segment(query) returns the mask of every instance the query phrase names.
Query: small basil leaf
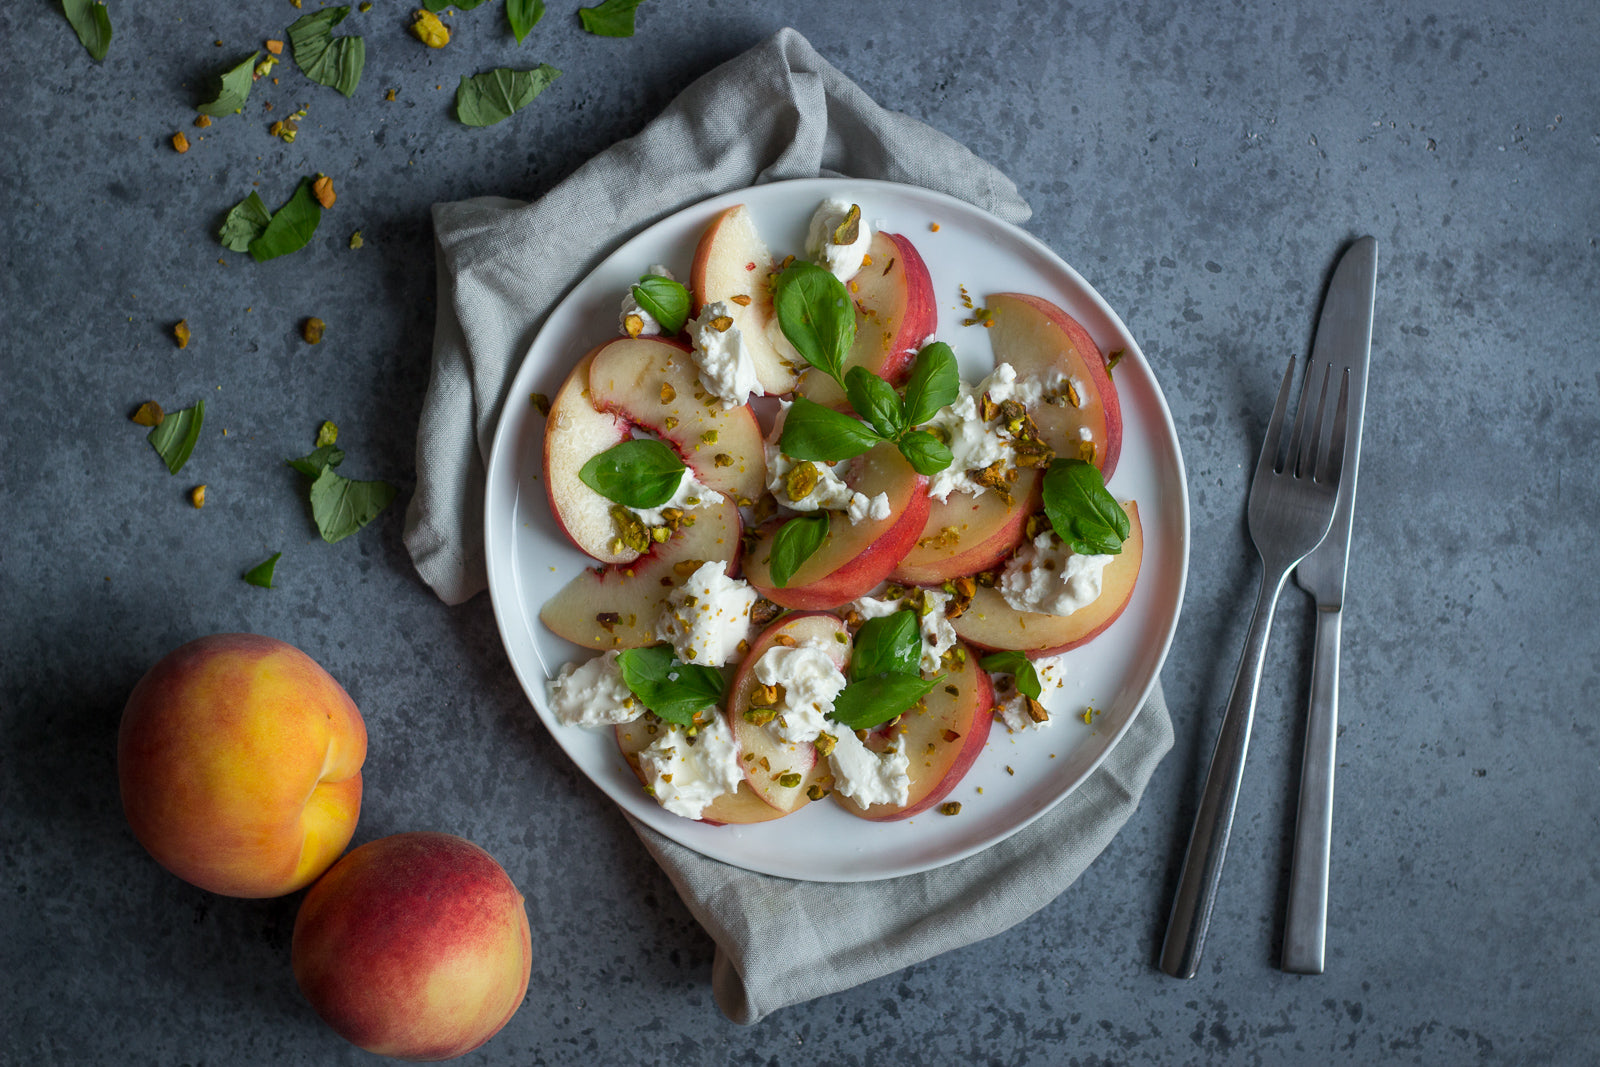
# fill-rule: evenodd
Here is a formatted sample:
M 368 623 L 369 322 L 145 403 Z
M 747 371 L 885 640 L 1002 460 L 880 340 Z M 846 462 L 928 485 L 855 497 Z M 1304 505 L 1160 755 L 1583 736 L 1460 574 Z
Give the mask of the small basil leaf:
M 691 725 L 697 713 L 721 703 L 726 682 L 721 672 L 707 666 L 684 664 L 675 659 L 671 646 L 655 645 L 649 647 L 627 649 L 619 653 L 617 661 L 624 682 L 637 699 L 663 720 L 685 726 Z
M 844 383 L 847 397 L 853 409 L 885 439 L 894 439 L 906 428 L 902 420 L 902 406 L 899 397 L 888 383 L 864 367 L 856 366 L 847 371 Z
M 220 242 L 229 249 L 236 252 L 247 252 L 252 241 L 261 236 L 273 217 L 257 193 L 252 191 L 247 198 L 235 205 L 228 213 L 218 234 Z
M 532 29 L 545 14 L 545 0 L 507 0 L 506 11 L 509 25 L 518 43 L 521 44 Z
M 285 462 L 297 471 L 311 478 L 317 478 L 325 468 L 338 466 L 344 459 L 344 452 L 331 444 L 317 447 L 313 452 L 297 459 L 290 459 Z
M 685 465 L 673 449 L 661 441 L 647 438 L 626 440 L 590 458 L 579 471 L 580 480 L 611 501 L 635 508 L 654 508 L 665 504 L 677 490 L 684 475 Z
M 664 334 L 673 335 L 681 331 L 689 316 L 690 304 L 689 294 L 683 285 L 669 278 L 656 275 L 644 275 L 632 289 L 634 300 L 660 324 Z
M 103 61 L 108 52 L 112 37 L 112 30 L 106 4 L 89 0 L 64 0 L 63 7 L 65 15 L 80 41 L 96 62 Z
M 612 37 L 632 37 L 635 31 L 635 11 L 644 0 L 605 0 L 594 7 L 579 8 L 579 15 L 583 28 L 591 34 Z
M 396 496 L 397 490 L 385 481 L 355 481 L 339 475 L 331 464 L 324 467 L 310 488 L 309 495 L 314 519 L 324 540 L 334 544 L 353 534 L 373 520 Z
M 320 223 L 322 208 L 312 191 L 313 179 L 305 178 L 289 200 L 273 214 L 259 236 L 249 242 L 248 250 L 254 260 L 262 262 L 297 251 L 310 241 Z
M 897 716 L 927 695 L 944 676 L 926 681 L 916 674 L 894 673 L 878 673 L 851 683 L 844 688 L 835 699 L 830 717 L 851 730 L 871 729 Z
M 1043 481 L 1043 505 L 1054 530 L 1074 552 L 1086 554 L 1119 554 L 1130 531 L 1130 522 L 1125 511 L 1105 487 L 1101 472 L 1091 464 L 1079 459 L 1056 459 L 1050 464 Z
M 782 332 L 806 362 L 844 384 L 841 377 L 843 362 L 853 343 L 856 331 L 855 308 L 844 285 L 829 271 L 812 263 L 796 260 L 775 276 L 773 284 L 774 310 Z
M 778 530 L 773 539 L 770 554 L 770 568 L 774 584 L 780 588 L 784 587 L 798 570 L 825 542 L 829 528 L 829 517 L 827 511 L 819 511 L 814 514 L 791 519 Z
M 930 420 L 939 410 L 955 401 L 959 395 L 959 370 L 952 350 L 944 342 L 935 342 L 922 349 L 915 361 L 905 389 L 905 425 L 915 427 Z
M 200 400 L 192 407 L 173 412 L 167 412 L 162 422 L 152 428 L 147 436 L 148 441 L 161 457 L 171 474 L 176 475 L 188 461 L 197 442 L 203 425 L 205 409 L 204 401 Z
M 987 671 L 1013 674 L 1017 690 L 1023 694 L 1036 700 L 1042 696 L 1042 685 L 1032 661 L 1020 651 L 999 651 L 983 657 L 978 664 Z
M 236 66 L 213 78 L 210 88 L 210 98 L 197 106 L 196 110 L 205 115 L 222 116 L 239 112 L 247 100 L 253 81 L 253 69 L 260 52 L 253 52 L 251 56 Z
M 307 77 L 316 82 L 334 88 L 348 97 L 353 96 L 360 80 L 365 60 L 364 39 L 358 36 L 333 37 L 332 28 L 344 20 L 350 11 L 348 5 L 323 9 L 301 17 L 290 25 L 287 32 L 296 64 Z
M 858 681 L 873 675 L 887 673 L 918 674 L 921 655 L 921 637 L 919 619 L 914 611 L 907 609 L 863 622 L 853 641 L 850 674 L 852 680 Z
M 795 459 L 835 462 L 861 455 L 881 440 L 873 429 L 855 418 L 801 397 L 796 399 L 786 413 L 779 446 L 781 452 Z
M 930 476 L 948 468 L 954 460 L 951 450 L 929 431 L 917 430 L 906 434 L 898 443 L 898 447 L 908 462 L 919 474 Z
M 470 11 L 481 5 L 486 0 L 452 0 L 453 6 L 463 11 Z
M 243 575 L 245 581 L 252 585 L 268 589 L 272 588 L 276 564 L 281 557 L 282 553 L 278 551 L 266 560 L 252 568 Z
M 542 64 L 536 68 L 525 70 L 498 68 L 461 79 L 457 89 L 456 102 L 457 117 L 465 126 L 484 127 L 501 121 L 527 106 L 562 73 L 548 64 Z

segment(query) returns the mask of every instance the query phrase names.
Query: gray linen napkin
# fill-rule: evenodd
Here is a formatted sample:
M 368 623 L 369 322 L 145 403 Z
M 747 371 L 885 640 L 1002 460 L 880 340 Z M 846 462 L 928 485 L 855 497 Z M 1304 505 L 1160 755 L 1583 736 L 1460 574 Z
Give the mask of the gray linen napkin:
M 787 29 L 696 81 L 641 133 L 599 154 L 534 204 L 492 197 L 434 206 L 439 295 L 433 370 L 417 437 L 418 483 L 407 513 L 405 541 L 420 574 L 446 603 L 460 603 L 486 587 L 482 531 L 485 463 L 510 379 L 543 319 L 563 294 L 620 242 L 659 217 L 723 191 L 781 179 L 835 175 L 892 180 L 947 192 L 1015 223 L 1031 213 L 1007 177 L 949 138 L 903 115 L 882 109 L 792 30 Z M 836 992 L 1000 932 L 1029 916 L 1070 885 L 1130 817 L 1155 767 L 1173 744 L 1172 726 L 1159 685 L 1103 765 L 1063 802 L 1018 835 L 965 860 L 885 884 L 799 882 L 757 874 L 706 858 L 636 823 L 634 828 L 718 946 L 713 981 L 718 1005 L 735 1022 L 751 1023 L 780 1007 Z

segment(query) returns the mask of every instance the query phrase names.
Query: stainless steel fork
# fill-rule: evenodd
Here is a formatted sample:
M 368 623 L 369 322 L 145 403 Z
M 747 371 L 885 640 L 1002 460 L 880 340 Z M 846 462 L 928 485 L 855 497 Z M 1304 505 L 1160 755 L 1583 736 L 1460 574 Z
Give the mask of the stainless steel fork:
M 1263 579 L 1240 663 L 1215 746 L 1172 907 L 1160 962 L 1163 971 L 1178 978 L 1193 978 L 1199 964 L 1237 803 L 1266 646 L 1279 594 L 1291 570 L 1326 537 L 1333 517 L 1345 443 L 1349 390 L 1349 371 L 1333 382 L 1328 365 L 1311 360 L 1285 456 L 1283 430 L 1293 386 L 1295 361 L 1291 359 L 1274 409 L 1252 483 L 1248 505 L 1249 530 L 1264 567 Z M 1333 417 L 1325 419 L 1327 407 L 1336 395 Z

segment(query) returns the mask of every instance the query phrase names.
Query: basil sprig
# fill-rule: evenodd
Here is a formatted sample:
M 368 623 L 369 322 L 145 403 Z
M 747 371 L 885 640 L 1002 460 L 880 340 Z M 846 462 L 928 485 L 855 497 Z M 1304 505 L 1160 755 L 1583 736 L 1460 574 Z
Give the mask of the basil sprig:
M 795 459 L 835 462 L 863 454 L 882 439 L 872 427 L 852 417 L 800 396 L 793 403 L 784 416 L 784 428 L 779 440 L 781 453 Z
M 791 519 L 778 529 L 773 538 L 770 551 L 770 569 L 774 584 L 780 588 L 785 587 L 799 568 L 825 543 L 829 528 L 829 514 L 825 511 L 819 511 Z
M 177 474 L 188 461 L 197 442 L 203 426 L 205 410 L 205 403 L 201 399 L 193 407 L 166 413 L 165 418 L 150 430 L 147 439 L 163 460 L 172 476 Z
M 622 650 L 616 659 L 624 682 L 637 699 L 664 721 L 685 726 L 692 725 L 695 714 L 721 703 L 726 682 L 721 672 L 707 666 L 681 663 L 667 644 Z
M 247 248 L 253 259 L 262 262 L 297 251 L 310 242 L 321 220 L 322 209 L 312 190 L 314 178 L 304 178 L 288 202 L 273 213 L 257 235 L 248 241 Z M 263 207 L 258 197 L 253 206 L 248 198 L 231 212 L 224 225 L 222 236 L 226 244 L 230 231 L 230 225 L 235 223 L 234 213 L 246 208 L 246 215 L 237 222 L 239 233 L 254 221 L 256 208 Z
M 685 465 L 673 449 L 659 440 L 643 438 L 626 440 L 590 458 L 579 471 L 579 477 L 587 485 L 608 499 L 632 508 L 656 508 L 668 502 L 678 489 L 684 475 Z
M 831 718 L 850 729 L 870 729 L 888 721 L 925 696 L 944 676 L 924 681 L 919 672 L 921 653 L 920 627 L 915 611 L 903 610 L 864 622 L 854 638 L 850 670 L 851 681 L 835 699 Z
M 502 121 L 527 106 L 562 73 L 548 64 L 542 64 L 526 71 L 499 67 L 470 77 L 462 76 L 457 90 L 456 107 L 458 120 L 467 126 L 484 127 Z
M 841 281 L 829 271 L 812 263 L 796 259 L 773 278 L 773 306 L 781 331 L 805 361 L 842 383 L 842 365 L 854 342 L 856 328 L 854 304 Z
M 690 299 L 686 288 L 680 283 L 662 276 L 648 274 L 641 277 L 638 284 L 633 286 L 631 292 L 635 301 L 659 323 L 664 333 L 671 335 L 680 332 L 689 318 Z
M 1091 464 L 1079 459 L 1058 458 L 1051 462 L 1043 480 L 1043 505 L 1052 527 L 1072 551 L 1084 554 L 1119 554 L 1130 531 L 1130 522 L 1125 511 L 1105 487 L 1101 472 Z
M 1023 694 L 1036 700 L 1040 699 L 1042 694 L 1042 685 L 1035 667 L 1030 659 L 1021 651 L 998 651 L 980 659 L 979 664 L 986 671 L 1009 673 L 1013 675 L 1017 690 Z
M 96 62 L 103 61 L 108 52 L 113 32 L 105 3 L 94 0 L 64 0 L 63 6 L 64 14 L 81 42 Z
M 334 88 L 348 97 L 352 97 L 359 83 L 365 62 L 365 40 L 358 36 L 333 37 L 332 28 L 348 17 L 349 6 L 337 6 L 323 9 L 301 17 L 289 26 L 287 31 L 296 64 L 307 77 L 316 82 Z
M 237 65 L 214 77 L 210 86 L 210 96 L 195 109 L 202 114 L 219 117 L 239 112 L 246 102 L 254 79 L 253 69 L 260 52 L 253 52 L 250 56 Z
M 521 44 L 545 13 L 545 0 L 507 0 L 506 5 L 507 20 L 518 43 Z
M 644 0 L 605 0 L 594 7 L 580 8 L 578 13 L 583 27 L 590 34 L 612 37 L 632 37 L 635 31 L 635 11 Z

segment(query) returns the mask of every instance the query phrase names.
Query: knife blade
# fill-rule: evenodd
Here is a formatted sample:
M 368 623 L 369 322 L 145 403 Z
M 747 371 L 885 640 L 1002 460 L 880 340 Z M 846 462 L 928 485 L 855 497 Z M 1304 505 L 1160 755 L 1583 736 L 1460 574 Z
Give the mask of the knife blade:
M 1313 346 L 1313 361 L 1325 360 L 1336 376 L 1342 367 L 1349 369 L 1349 409 L 1343 469 L 1332 525 L 1324 542 L 1297 566 L 1296 583 L 1315 600 L 1317 614 L 1311 685 L 1281 968 L 1289 973 L 1320 974 L 1324 971 L 1332 822 L 1332 802 L 1342 610 L 1365 406 L 1376 284 L 1377 242 L 1368 235 L 1355 241 L 1340 258 L 1325 298 Z

